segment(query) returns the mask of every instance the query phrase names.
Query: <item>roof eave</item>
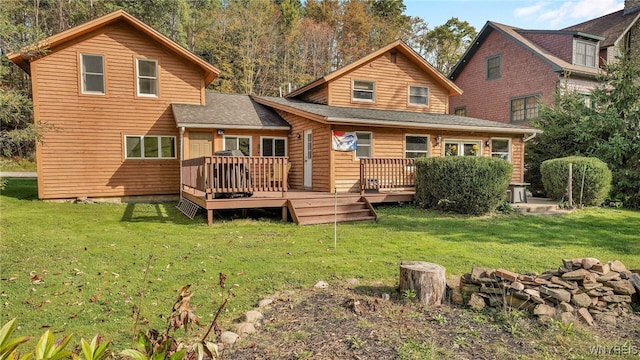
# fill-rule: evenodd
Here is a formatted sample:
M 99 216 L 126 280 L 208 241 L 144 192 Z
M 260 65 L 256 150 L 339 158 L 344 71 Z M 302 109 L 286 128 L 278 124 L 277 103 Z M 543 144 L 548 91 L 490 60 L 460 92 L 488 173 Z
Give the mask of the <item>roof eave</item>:
M 198 123 L 180 122 L 176 122 L 178 128 L 184 127 L 184 128 L 217 129 L 226 129 L 249 130 L 271 130 L 275 131 L 279 130 L 286 131 L 291 130 L 291 126 L 280 126 L 258 125 L 245 125 L 223 124 L 206 124 Z

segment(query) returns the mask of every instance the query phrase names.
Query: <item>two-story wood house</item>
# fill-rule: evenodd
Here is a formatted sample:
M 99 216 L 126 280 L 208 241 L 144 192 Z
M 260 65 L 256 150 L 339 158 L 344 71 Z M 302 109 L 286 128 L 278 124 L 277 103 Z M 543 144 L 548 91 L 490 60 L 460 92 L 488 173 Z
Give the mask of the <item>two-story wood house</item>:
M 450 113 L 515 124 L 524 124 L 539 117 L 540 103 L 553 104 L 553 95 L 558 89 L 575 91 L 585 96 L 585 101 L 589 101 L 589 94 L 598 84 L 598 76 L 604 63 L 614 61 L 618 51 L 630 51 L 640 55 L 640 0 L 625 0 L 625 9 L 589 21 L 559 30 L 527 30 L 488 21 L 448 77 L 465 92 L 451 100 Z
M 490 156 L 502 158 L 514 164 L 513 182 L 523 182 L 524 142 L 540 131 L 520 126 L 449 114 L 451 99 L 461 94 L 461 90 L 404 43 L 399 40 L 280 98 L 206 92 L 205 87 L 219 74 L 217 69 L 121 10 L 53 36 L 37 45 L 46 52 L 33 54 L 24 51 L 8 57 L 32 76 L 35 120 L 50 125 L 37 149 L 39 195 L 40 199 L 115 198 L 138 196 L 181 195 L 180 208 L 191 217 L 199 207 L 207 210 L 209 224 L 216 209 L 282 208 L 283 219 L 290 215 L 299 223 L 376 218 L 371 203 L 412 200 L 414 187 L 413 160 L 422 156 Z M 334 214 L 336 194 L 340 195 L 338 215 Z M 346 147 L 335 145 L 347 139 L 352 142 Z

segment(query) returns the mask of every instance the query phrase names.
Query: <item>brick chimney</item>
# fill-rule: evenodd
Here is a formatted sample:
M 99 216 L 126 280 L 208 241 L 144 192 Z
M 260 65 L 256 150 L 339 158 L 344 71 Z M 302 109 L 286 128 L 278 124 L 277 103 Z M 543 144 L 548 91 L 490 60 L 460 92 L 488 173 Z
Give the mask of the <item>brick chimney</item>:
M 624 15 L 626 15 L 636 11 L 640 10 L 640 0 L 625 0 L 624 3 Z

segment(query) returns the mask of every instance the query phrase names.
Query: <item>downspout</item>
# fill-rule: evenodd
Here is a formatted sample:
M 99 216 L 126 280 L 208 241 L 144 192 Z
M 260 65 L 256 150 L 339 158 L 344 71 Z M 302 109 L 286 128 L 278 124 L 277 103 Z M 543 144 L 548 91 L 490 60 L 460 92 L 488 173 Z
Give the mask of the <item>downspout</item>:
M 532 133 L 532 134 L 528 136 L 523 138 L 523 142 L 525 142 L 525 143 L 529 141 L 538 135 L 536 134 L 538 133 Z
M 183 172 L 184 150 L 184 137 L 185 127 L 180 127 L 180 158 L 180 180 L 179 178 L 180 187 L 179 185 L 180 199 L 182 202 L 183 198 Z

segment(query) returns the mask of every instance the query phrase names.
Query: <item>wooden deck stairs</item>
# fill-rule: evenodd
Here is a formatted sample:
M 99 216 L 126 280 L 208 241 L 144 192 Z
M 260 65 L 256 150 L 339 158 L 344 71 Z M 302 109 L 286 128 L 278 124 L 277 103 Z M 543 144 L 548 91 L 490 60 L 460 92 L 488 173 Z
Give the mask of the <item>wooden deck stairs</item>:
M 371 221 L 377 221 L 377 214 L 368 200 L 364 197 L 350 195 L 346 196 L 342 195 L 337 198 L 293 199 L 288 199 L 288 205 L 289 211 L 295 222 L 300 225 L 305 225 L 320 224 L 338 222 Z

